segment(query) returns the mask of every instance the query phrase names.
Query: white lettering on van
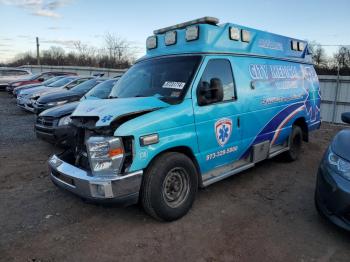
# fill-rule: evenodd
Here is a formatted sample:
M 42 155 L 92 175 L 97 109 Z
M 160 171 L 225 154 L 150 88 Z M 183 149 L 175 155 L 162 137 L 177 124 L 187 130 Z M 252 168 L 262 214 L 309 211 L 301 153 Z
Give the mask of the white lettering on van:
M 299 79 L 301 78 L 301 74 L 298 70 L 297 66 L 291 65 L 273 65 L 255 64 L 251 64 L 250 66 L 249 64 L 249 69 L 250 75 L 253 80 L 259 80 L 280 79 Z
M 255 80 L 261 79 L 260 80 L 266 79 L 265 80 L 269 79 L 268 71 L 268 67 L 267 65 L 259 64 L 253 64 L 249 67 L 251 78 Z
M 268 105 L 276 103 L 287 102 L 294 100 L 298 100 L 303 98 L 305 97 L 301 94 L 296 94 L 286 97 L 273 97 L 265 98 L 262 100 L 262 104 L 264 105 Z
M 258 46 L 265 49 L 269 49 L 274 50 L 283 51 L 283 47 L 282 43 L 270 40 L 271 39 L 260 39 L 258 43 Z
M 300 78 L 300 75 L 298 74 L 297 67 L 295 66 L 291 66 L 273 65 L 269 65 L 269 66 L 271 73 L 271 78 L 274 79 L 296 79 Z
M 222 157 L 228 154 L 236 152 L 238 150 L 238 146 L 233 146 L 222 150 L 216 151 L 218 152 L 211 153 L 207 155 L 206 156 L 206 161 L 212 160 L 217 158 Z

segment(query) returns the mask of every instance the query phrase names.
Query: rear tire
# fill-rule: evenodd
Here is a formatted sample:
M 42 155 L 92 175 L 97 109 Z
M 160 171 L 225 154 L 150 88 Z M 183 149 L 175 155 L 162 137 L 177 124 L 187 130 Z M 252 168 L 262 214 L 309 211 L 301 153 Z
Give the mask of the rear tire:
M 144 209 L 148 214 L 156 219 L 166 221 L 172 221 L 180 218 L 186 214 L 192 206 L 198 189 L 198 178 L 197 171 L 192 161 L 185 155 L 173 152 L 169 152 L 161 155 L 153 161 L 147 170 L 144 176 L 141 191 L 141 201 Z
M 289 150 L 283 154 L 284 159 L 290 162 L 293 161 L 297 160 L 300 154 L 302 146 L 303 139 L 303 135 L 302 130 L 299 126 L 294 125 L 292 128 L 292 131 L 289 137 L 289 141 L 288 142 L 289 146 Z

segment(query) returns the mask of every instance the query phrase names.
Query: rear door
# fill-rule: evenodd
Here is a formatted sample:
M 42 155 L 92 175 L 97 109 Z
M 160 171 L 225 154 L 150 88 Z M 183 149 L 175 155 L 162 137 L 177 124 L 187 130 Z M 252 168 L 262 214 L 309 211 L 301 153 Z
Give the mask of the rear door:
M 194 113 L 199 152 L 199 160 L 202 173 L 206 173 L 216 167 L 232 163 L 238 159 L 239 155 L 238 153 L 241 139 L 239 114 L 238 97 L 233 74 L 231 58 L 219 56 L 207 56 L 204 60 L 198 76 L 194 83 L 194 87 L 192 92 Z M 197 97 L 196 90 L 200 84 L 209 84 L 212 79 L 219 79 L 222 84 L 224 92 L 222 101 L 200 106 L 197 101 Z

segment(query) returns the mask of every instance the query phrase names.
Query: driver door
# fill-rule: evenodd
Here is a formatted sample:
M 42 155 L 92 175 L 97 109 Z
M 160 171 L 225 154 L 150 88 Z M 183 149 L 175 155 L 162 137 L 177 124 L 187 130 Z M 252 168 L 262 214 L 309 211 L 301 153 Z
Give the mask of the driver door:
M 196 128 L 199 152 L 199 159 L 202 175 L 217 167 L 232 163 L 238 159 L 239 155 L 239 148 L 241 139 L 238 98 L 234 80 L 231 59 L 220 56 L 211 56 L 205 58 L 201 68 L 199 72 L 199 76 L 195 82 L 192 94 L 193 100 L 194 115 Z M 218 101 L 208 102 L 208 104 L 200 105 L 202 103 L 197 90 L 201 85 L 210 86 L 215 81 L 219 81 L 223 91 L 223 96 L 221 95 Z

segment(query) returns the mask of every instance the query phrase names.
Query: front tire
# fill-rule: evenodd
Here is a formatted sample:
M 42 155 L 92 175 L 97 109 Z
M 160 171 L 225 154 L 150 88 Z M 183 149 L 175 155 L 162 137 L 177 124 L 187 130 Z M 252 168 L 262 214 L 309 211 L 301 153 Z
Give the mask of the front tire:
M 159 220 L 168 221 L 172 221 L 180 218 L 186 214 L 192 206 L 198 187 L 198 177 L 196 168 L 191 160 L 186 155 L 173 152 L 169 152 L 161 155 L 153 161 L 147 170 L 144 176 L 141 191 L 141 200 L 144 210 L 153 217 Z
M 299 126 L 294 125 L 292 128 L 292 131 L 289 137 L 289 142 L 288 140 L 289 145 L 289 149 L 288 151 L 284 153 L 284 158 L 289 162 L 297 160 L 300 154 L 302 146 L 303 139 L 303 135 L 302 130 Z

